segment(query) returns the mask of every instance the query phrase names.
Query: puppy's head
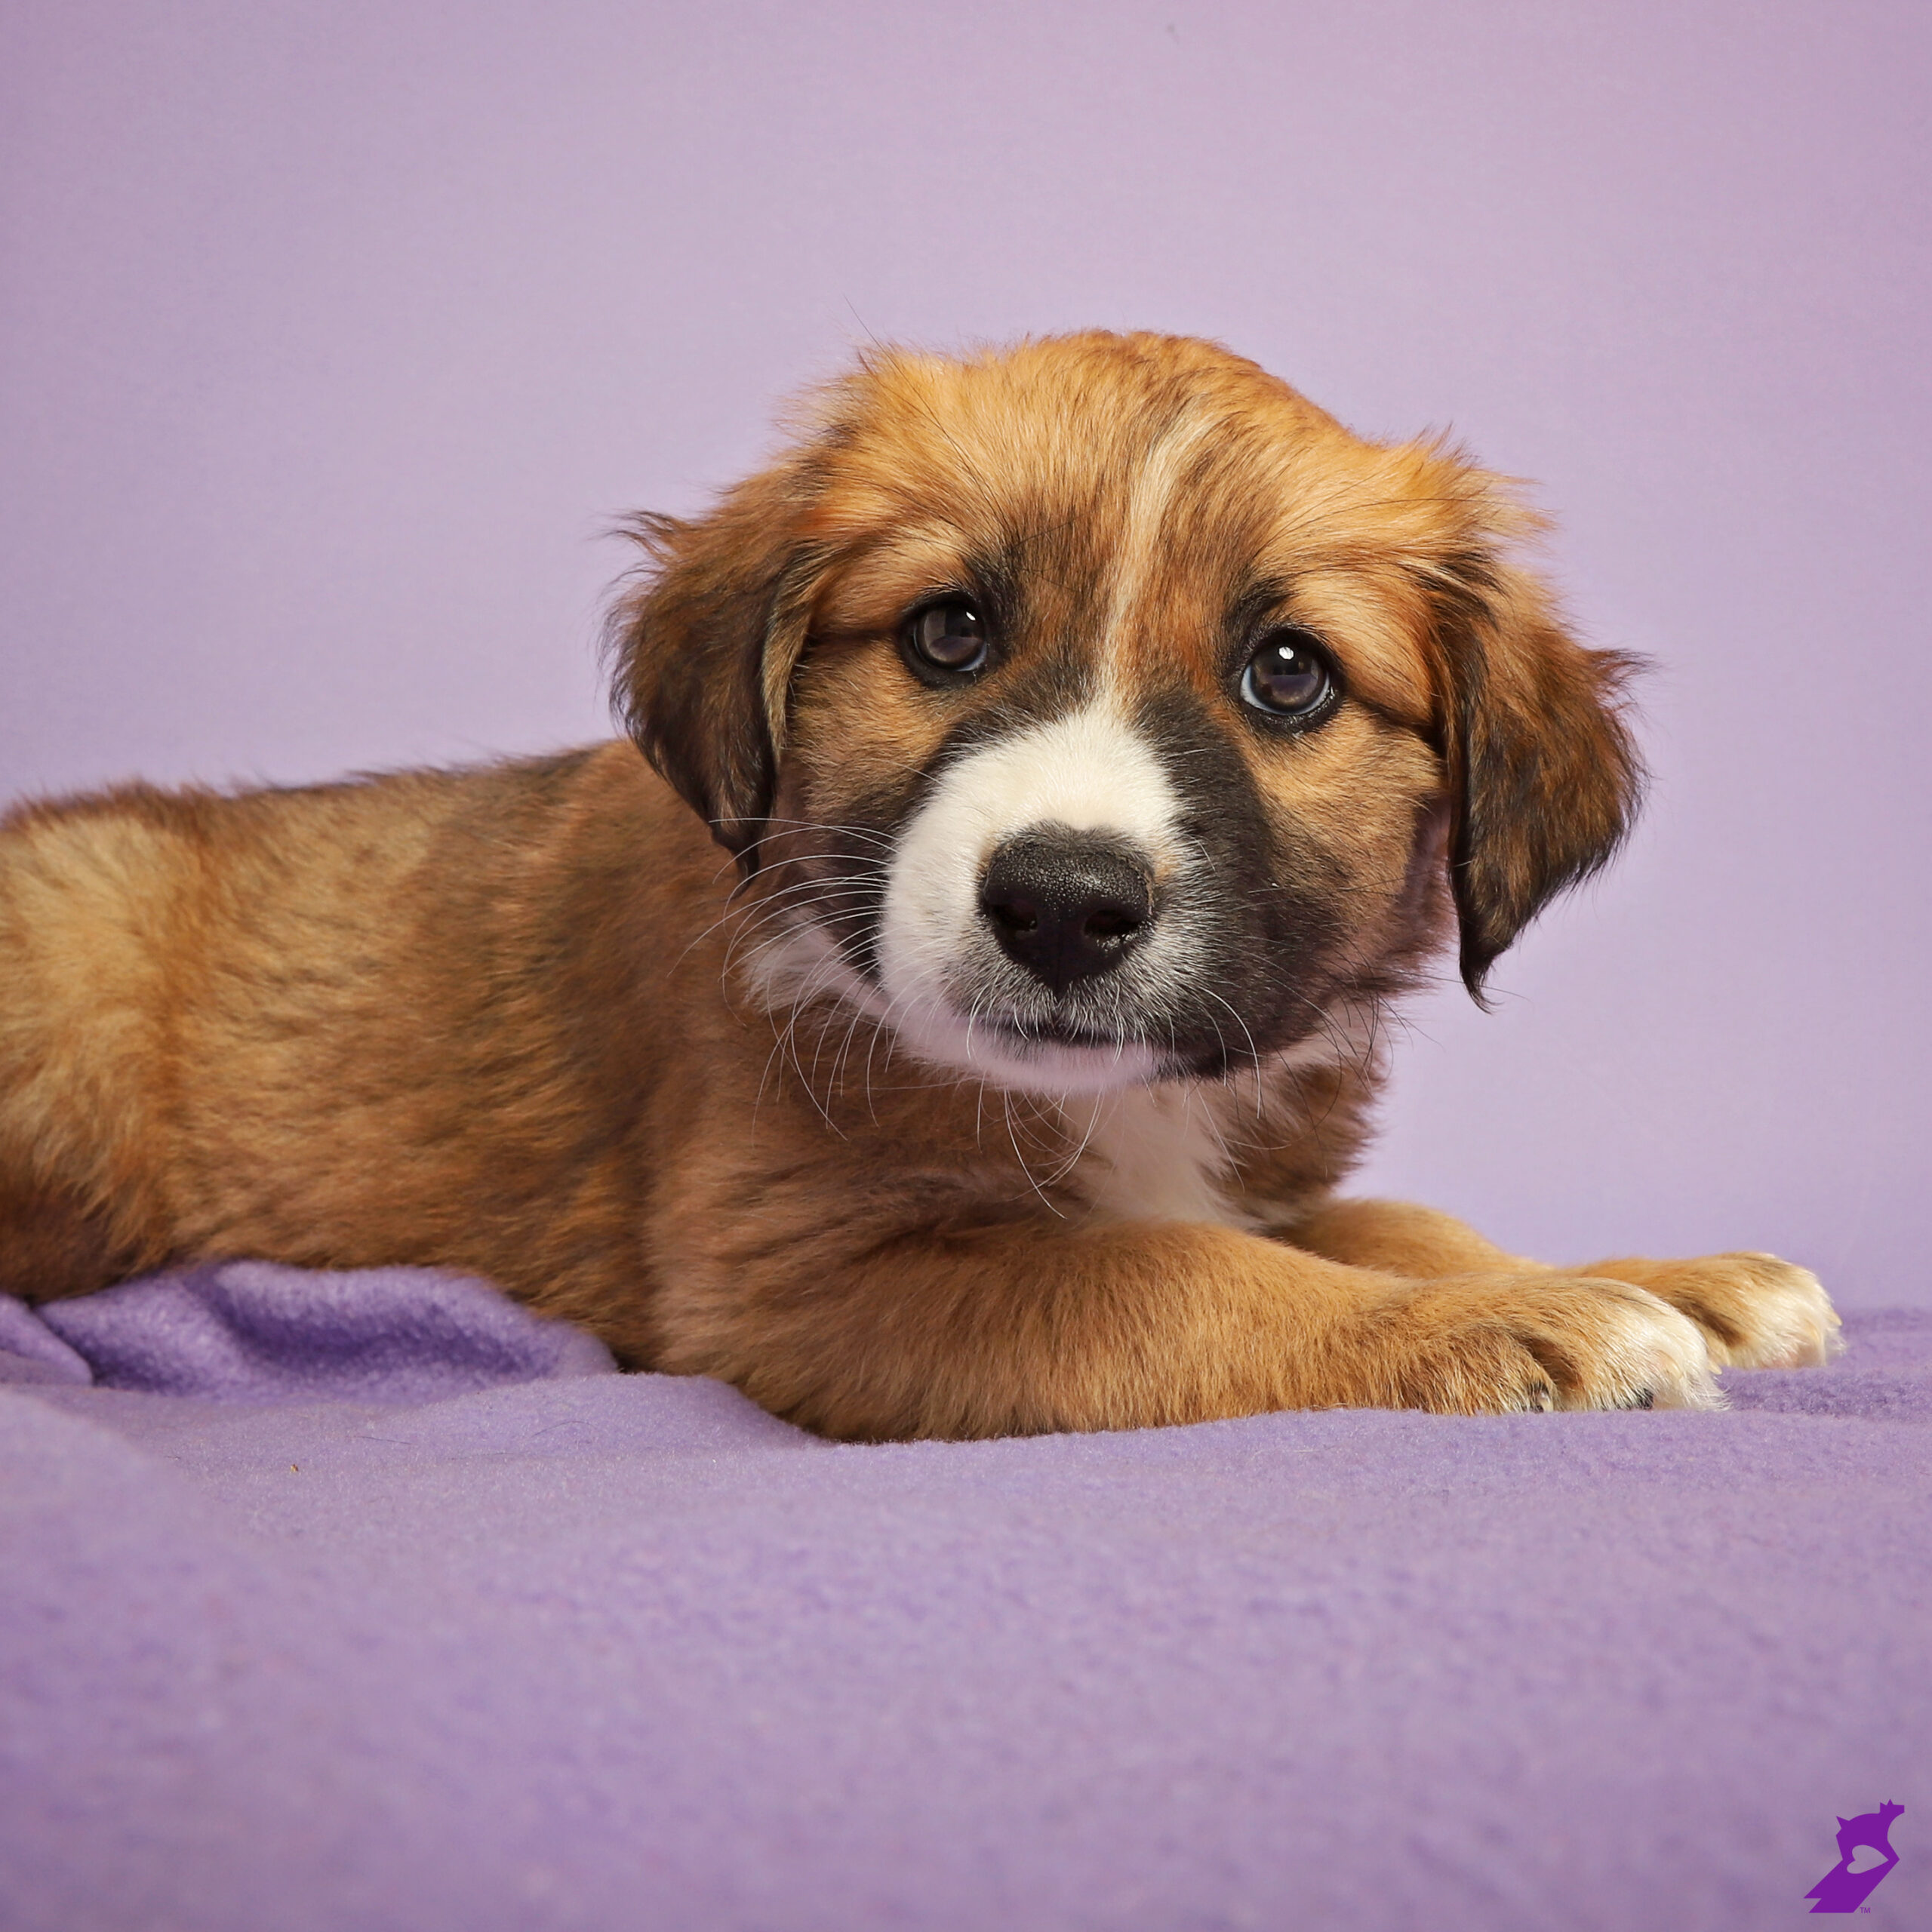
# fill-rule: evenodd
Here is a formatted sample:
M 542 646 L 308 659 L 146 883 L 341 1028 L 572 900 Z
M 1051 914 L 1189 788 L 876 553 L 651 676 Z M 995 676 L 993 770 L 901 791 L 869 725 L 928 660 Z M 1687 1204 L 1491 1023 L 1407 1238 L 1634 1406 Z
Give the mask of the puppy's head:
M 757 881 L 771 959 L 884 1017 L 926 1057 L 1013 1085 L 1060 1091 L 1226 1071 L 1318 1040 L 1340 1007 L 1401 984 L 1455 921 L 1471 991 L 1540 906 L 1609 856 L 1633 808 L 1638 767 L 1615 705 L 1625 661 L 1576 645 L 1509 551 L 1531 522 L 1497 480 L 1435 445 L 1367 444 L 1255 365 L 1198 341 L 1091 334 L 964 360 L 889 352 L 817 396 L 790 453 L 700 521 L 639 520 L 654 568 L 614 616 L 617 703 L 643 749 Z

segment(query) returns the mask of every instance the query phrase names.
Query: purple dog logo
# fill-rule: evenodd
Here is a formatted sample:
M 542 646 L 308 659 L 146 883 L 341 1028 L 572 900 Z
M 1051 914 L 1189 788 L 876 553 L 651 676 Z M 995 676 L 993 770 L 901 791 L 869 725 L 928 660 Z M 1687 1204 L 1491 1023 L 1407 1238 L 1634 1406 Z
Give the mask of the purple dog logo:
M 1851 1913 L 1859 1909 L 1897 1863 L 1898 1856 L 1888 1843 L 1890 1826 L 1905 1807 L 1887 1801 L 1876 1810 L 1848 1820 L 1838 1818 L 1836 1838 L 1840 1855 L 1839 1863 L 1804 1896 L 1817 1900 L 1812 1913 Z M 1878 1862 L 1860 1867 L 1854 1864 L 1854 1856 L 1863 1849 L 1877 1854 Z

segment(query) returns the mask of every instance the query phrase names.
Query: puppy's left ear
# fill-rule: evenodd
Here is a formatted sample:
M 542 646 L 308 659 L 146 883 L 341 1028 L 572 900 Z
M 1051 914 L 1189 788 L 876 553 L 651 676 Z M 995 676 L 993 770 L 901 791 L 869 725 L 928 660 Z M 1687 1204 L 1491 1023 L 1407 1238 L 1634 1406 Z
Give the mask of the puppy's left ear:
M 801 525 L 817 494 L 808 464 L 795 461 L 752 478 L 729 491 L 712 515 L 692 522 L 645 513 L 620 526 L 648 553 L 641 583 L 614 607 L 607 628 L 614 709 L 650 762 L 700 817 L 718 843 L 751 866 L 772 801 L 792 675 L 805 644 L 812 595 L 824 564 L 823 549 L 801 539 Z
M 1444 739 L 1452 792 L 1450 878 L 1460 923 L 1461 977 L 1480 1004 L 1489 968 L 1551 898 L 1599 869 L 1613 854 L 1632 825 L 1644 784 L 1641 762 L 1622 715 L 1621 694 L 1638 661 L 1618 653 L 1583 648 L 1564 631 L 1542 586 L 1527 572 L 1484 551 L 1453 571 L 1441 629 L 1447 688 Z

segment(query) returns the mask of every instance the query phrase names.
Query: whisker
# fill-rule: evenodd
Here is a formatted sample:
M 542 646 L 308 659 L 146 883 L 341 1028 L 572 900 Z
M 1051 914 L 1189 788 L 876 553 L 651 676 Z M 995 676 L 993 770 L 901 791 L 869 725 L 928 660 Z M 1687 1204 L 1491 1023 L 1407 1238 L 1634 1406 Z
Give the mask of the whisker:
M 681 952 L 672 968 L 673 971 L 695 947 L 734 919 L 746 917 L 756 908 L 773 904 L 795 893 L 808 891 L 817 886 L 861 884 L 866 876 L 860 872 L 848 872 L 798 881 L 785 887 L 769 888 L 752 905 L 733 904 L 737 892 L 728 896 L 725 909 L 718 917 L 700 931 Z

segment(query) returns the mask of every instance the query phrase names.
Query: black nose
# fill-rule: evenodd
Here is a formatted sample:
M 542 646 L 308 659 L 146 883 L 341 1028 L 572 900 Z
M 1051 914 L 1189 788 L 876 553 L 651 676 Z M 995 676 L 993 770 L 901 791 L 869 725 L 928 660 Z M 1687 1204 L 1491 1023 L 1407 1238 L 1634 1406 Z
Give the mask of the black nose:
M 1060 995 L 1078 980 L 1103 974 L 1117 965 L 1144 934 L 1152 918 L 1150 881 L 1145 866 L 1118 843 L 1101 836 L 1067 832 L 1027 833 L 1008 841 L 995 853 L 983 883 L 980 904 L 1004 951 Z

